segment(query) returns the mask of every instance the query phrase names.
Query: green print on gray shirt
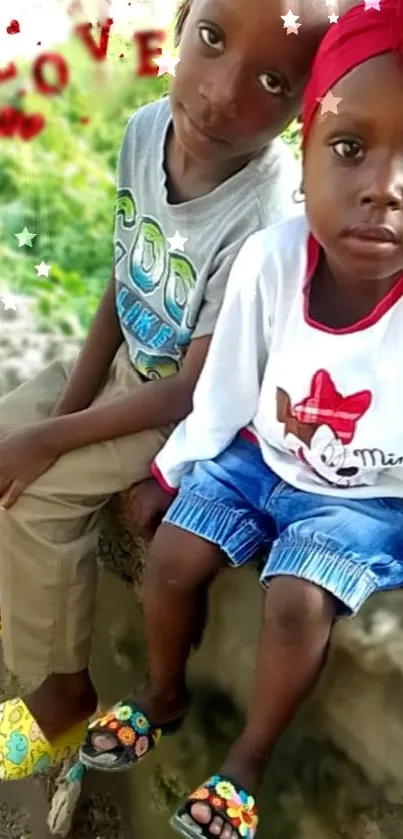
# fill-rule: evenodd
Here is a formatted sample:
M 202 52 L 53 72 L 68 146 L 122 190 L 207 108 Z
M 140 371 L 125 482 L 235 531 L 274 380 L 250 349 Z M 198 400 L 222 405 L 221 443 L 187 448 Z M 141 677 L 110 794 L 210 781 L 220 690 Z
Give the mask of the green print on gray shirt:
M 131 282 L 131 287 L 126 283 L 121 285 L 117 294 L 118 314 L 122 324 L 135 340 L 142 343 L 146 349 L 137 348 L 136 367 L 147 377 L 170 375 L 177 370 L 183 349 L 189 344 L 195 324 L 196 315 L 192 316 L 191 298 L 196 286 L 197 276 L 195 266 L 184 253 L 170 252 L 169 245 L 157 220 L 149 217 L 142 217 L 136 227 L 136 234 L 128 258 L 128 271 Z M 120 219 L 122 228 L 132 229 L 137 217 L 136 202 L 128 189 L 118 190 L 116 216 Z M 120 256 L 116 253 L 116 265 Z
M 265 152 L 207 195 L 178 204 L 171 204 L 168 197 L 164 164 L 166 140 L 172 124 L 169 99 L 165 98 L 139 109 L 127 126 L 119 158 L 115 232 L 116 307 L 131 360 L 137 371 L 147 378 L 167 377 L 178 370 L 191 339 L 212 334 L 234 258 L 248 235 L 265 226 L 296 213 L 292 195 L 298 184 L 299 168 L 281 141 L 276 141 Z M 172 250 L 169 241 L 177 233 L 185 240 L 182 250 Z

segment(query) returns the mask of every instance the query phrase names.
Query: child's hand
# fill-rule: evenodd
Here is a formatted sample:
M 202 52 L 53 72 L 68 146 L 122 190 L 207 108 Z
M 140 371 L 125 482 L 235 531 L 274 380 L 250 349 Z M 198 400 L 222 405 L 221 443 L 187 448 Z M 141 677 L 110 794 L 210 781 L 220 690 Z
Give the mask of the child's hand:
M 135 533 L 140 535 L 147 539 L 151 539 L 162 520 L 165 513 L 173 500 L 173 496 L 164 490 L 154 478 L 150 478 L 132 487 L 128 494 L 124 506 L 124 512 L 131 528 Z
M 8 509 L 15 503 L 24 490 L 46 471 L 58 457 L 52 452 L 40 423 L 18 431 L 3 433 L 0 437 L 0 507 Z

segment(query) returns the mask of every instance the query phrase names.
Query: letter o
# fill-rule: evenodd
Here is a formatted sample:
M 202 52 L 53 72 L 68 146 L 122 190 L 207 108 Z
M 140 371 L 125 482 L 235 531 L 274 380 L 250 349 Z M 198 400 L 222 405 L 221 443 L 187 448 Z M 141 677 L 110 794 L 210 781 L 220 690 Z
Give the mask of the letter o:
M 39 92 L 45 95 L 55 95 L 60 93 L 67 85 L 69 81 L 69 69 L 67 63 L 63 57 L 56 53 L 45 53 L 36 59 L 33 65 L 33 75 L 36 87 Z M 44 65 L 47 63 L 52 65 L 56 71 L 58 81 L 52 85 L 47 81 L 44 74 Z

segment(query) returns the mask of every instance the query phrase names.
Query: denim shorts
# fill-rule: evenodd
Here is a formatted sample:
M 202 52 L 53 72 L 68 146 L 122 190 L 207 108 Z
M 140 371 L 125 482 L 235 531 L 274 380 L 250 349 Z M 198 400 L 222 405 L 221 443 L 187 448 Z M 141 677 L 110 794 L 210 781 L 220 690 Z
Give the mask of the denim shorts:
M 403 498 L 378 498 L 359 500 L 337 496 L 325 496 L 298 490 L 281 480 L 264 462 L 257 444 L 239 436 L 227 450 L 214 460 L 198 462 L 183 480 L 179 492 L 163 521 L 195 534 L 220 547 L 227 555 L 230 566 L 239 567 L 263 552 L 265 560 L 260 580 L 266 588 L 271 577 L 287 574 L 311 582 L 330 592 L 339 602 L 338 614 L 354 614 L 371 594 L 378 591 L 403 587 Z

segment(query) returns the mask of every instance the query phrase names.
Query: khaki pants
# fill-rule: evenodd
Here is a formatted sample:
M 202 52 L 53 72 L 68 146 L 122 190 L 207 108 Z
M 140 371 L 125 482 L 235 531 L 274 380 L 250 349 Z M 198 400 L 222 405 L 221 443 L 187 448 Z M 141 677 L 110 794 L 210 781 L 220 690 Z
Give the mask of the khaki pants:
M 65 454 L 45 473 L 29 487 L 11 509 L 0 511 L 0 588 L 4 654 L 7 667 L 21 678 L 41 681 L 51 672 L 65 673 L 81 671 L 88 665 L 96 588 L 96 564 L 95 553 L 98 537 L 100 512 L 111 496 L 148 477 L 150 463 L 163 444 L 169 432 L 167 428 L 143 432 L 115 440 L 91 445 Z M 56 361 L 35 378 L 0 400 L 0 429 L 14 429 L 47 417 L 57 403 L 70 371 Z M 92 404 L 103 404 L 143 384 L 130 362 L 125 345 L 118 352 L 109 372 L 107 383 Z

